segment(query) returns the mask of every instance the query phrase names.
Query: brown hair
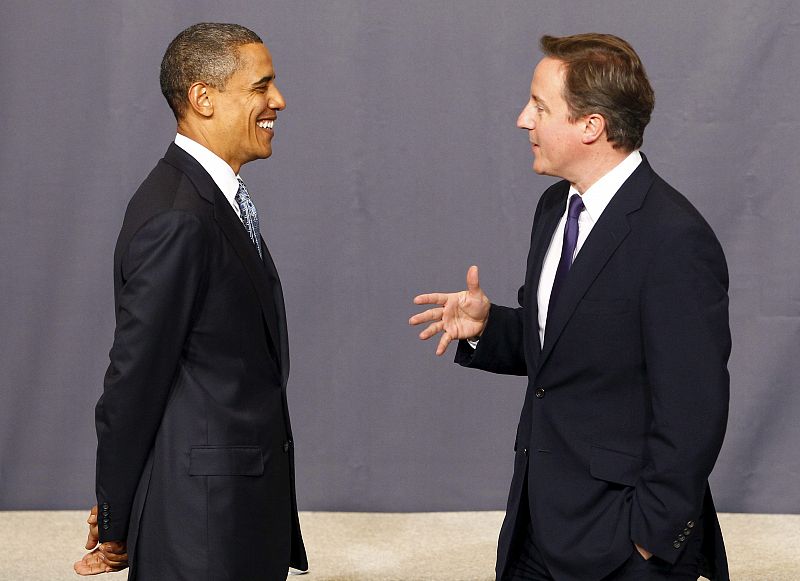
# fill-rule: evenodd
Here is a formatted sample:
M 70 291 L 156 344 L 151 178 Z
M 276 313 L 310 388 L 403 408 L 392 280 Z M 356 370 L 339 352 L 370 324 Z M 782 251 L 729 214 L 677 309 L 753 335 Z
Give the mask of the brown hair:
M 220 90 L 224 90 L 226 82 L 240 66 L 239 47 L 250 43 L 262 43 L 261 39 L 252 31 L 240 25 L 219 23 L 198 23 L 182 31 L 169 45 L 162 60 L 160 72 L 160 80 L 161 90 L 176 118 L 180 120 L 184 113 L 188 104 L 188 89 L 193 83 L 201 81 Z
M 607 137 L 615 149 L 630 151 L 642 147 L 644 128 L 649 122 L 655 102 L 655 97 L 641 60 L 629 43 L 618 37 L 607 34 L 589 33 L 563 37 L 543 36 L 540 40 L 540 48 L 546 56 L 562 61 L 566 69 L 564 88 L 564 97 L 569 109 L 571 122 L 591 113 L 601 114 L 606 122 Z

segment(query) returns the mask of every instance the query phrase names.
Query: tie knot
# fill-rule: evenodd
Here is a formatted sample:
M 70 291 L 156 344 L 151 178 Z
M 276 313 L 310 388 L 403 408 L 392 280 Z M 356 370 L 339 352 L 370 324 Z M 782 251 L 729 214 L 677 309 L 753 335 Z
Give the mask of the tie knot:
M 575 194 L 570 197 L 568 211 L 568 219 L 577 219 L 585 207 L 582 200 L 581 195 Z
M 245 185 L 241 178 L 237 177 L 237 179 L 239 186 L 236 196 L 238 202 L 239 197 L 245 199 L 249 198 L 249 194 Z

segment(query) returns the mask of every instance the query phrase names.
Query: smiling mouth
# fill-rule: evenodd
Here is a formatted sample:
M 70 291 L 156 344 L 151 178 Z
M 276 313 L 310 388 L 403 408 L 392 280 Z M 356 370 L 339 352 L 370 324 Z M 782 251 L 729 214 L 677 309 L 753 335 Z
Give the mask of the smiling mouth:
M 267 119 L 263 120 L 257 121 L 257 126 L 263 129 L 267 129 L 271 131 L 273 131 L 274 123 L 274 119 L 265 120 Z

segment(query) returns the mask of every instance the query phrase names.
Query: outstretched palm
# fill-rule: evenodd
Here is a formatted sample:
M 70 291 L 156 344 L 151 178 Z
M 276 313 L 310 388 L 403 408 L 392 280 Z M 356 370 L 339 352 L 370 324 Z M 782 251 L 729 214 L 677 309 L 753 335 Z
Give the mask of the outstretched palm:
M 489 313 L 490 301 L 480 288 L 479 281 L 478 266 L 471 266 L 467 272 L 467 290 L 451 293 L 432 293 L 419 295 L 414 298 L 414 303 L 419 305 L 430 304 L 438 306 L 412 316 L 408 321 L 412 325 L 431 323 L 419 335 L 421 339 L 426 340 L 438 333 L 442 333 L 436 352 L 437 356 L 444 354 L 449 343 L 453 340 L 477 337 L 483 332 Z

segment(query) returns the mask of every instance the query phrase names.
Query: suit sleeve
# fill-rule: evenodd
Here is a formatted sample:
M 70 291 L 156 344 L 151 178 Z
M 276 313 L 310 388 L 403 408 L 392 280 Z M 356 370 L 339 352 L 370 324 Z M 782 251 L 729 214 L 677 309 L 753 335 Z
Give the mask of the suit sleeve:
M 475 350 L 466 340 L 459 341 L 455 362 L 463 366 L 500 374 L 527 376 L 527 369 L 524 352 L 523 329 L 523 307 L 513 308 L 491 304 L 488 322 Z M 521 299 L 524 291 L 521 287 L 519 294 Z
M 651 391 L 652 421 L 646 440 L 646 453 L 650 460 L 635 487 L 631 517 L 631 539 L 661 558 L 674 564 L 701 513 L 709 475 L 717 459 L 726 429 L 729 397 L 729 377 L 727 366 L 731 345 L 728 316 L 728 277 L 725 259 L 718 241 L 709 227 L 703 223 L 683 228 L 662 246 L 650 266 L 642 292 L 642 323 L 648 384 Z
M 133 497 L 164 412 L 183 347 L 192 324 L 193 313 L 198 303 L 206 269 L 207 244 L 200 218 L 183 211 L 169 211 L 153 217 L 140 228 L 129 243 L 121 261 L 122 287 L 118 290 L 115 334 L 102 395 L 96 406 L 95 417 L 98 440 L 96 486 L 99 509 L 100 541 L 126 540 Z

